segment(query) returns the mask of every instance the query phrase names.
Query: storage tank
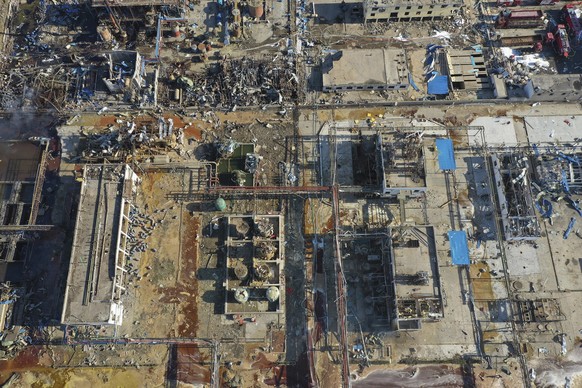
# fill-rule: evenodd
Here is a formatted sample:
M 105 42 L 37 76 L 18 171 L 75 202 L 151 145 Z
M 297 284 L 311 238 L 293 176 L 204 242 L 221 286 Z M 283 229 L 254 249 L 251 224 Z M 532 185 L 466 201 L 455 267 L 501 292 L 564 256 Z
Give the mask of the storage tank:
M 249 0 L 248 5 L 249 9 L 249 13 L 251 17 L 260 19 L 263 16 L 264 12 L 263 4 L 263 0 Z
M 249 292 L 246 288 L 242 287 L 241 287 L 234 289 L 234 297 L 237 302 L 243 304 L 247 302 L 249 298 Z
M 224 199 L 220 197 L 215 201 L 215 206 L 218 211 L 224 211 L 226 208 L 226 203 Z
M 267 293 L 266 294 L 267 298 L 270 302 L 274 302 L 278 300 L 280 296 L 280 292 L 278 288 L 274 286 L 272 286 L 267 289 Z
M 176 38 L 180 37 L 180 29 L 178 25 L 175 25 L 172 29 L 172 33 L 173 37 L 177 37 Z
M 236 8 L 235 8 L 231 11 L 234 23 L 240 23 L 241 20 L 240 15 L 240 10 Z

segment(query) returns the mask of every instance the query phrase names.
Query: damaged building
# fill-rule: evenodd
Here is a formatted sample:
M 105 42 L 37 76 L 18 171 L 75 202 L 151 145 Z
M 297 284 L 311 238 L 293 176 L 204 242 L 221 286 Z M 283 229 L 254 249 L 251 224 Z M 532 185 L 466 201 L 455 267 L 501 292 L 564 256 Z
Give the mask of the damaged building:
M 414 197 L 420 195 L 426 190 L 424 156 L 423 132 L 410 128 L 379 128 L 375 131 L 365 127 L 354 127 L 352 131 L 362 133 L 358 135 L 339 135 L 322 136 L 318 140 L 324 167 L 329 165 L 335 157 L 337 165 L 336 180 L 347 191 L 356 193 L 362 191 L 372 193 L 374 192 L 387 197 L 395 197 L 400 193 Z M 324 183 L 328 183 L 333 177 L 324 169 Z
M 582 368 L 578 353 L 582 307 L 580 300 L 582 180 L 579 122 L 582 118 L 579 9 L 550 1 L 530 5 L 511 0 L 469 7 L 460 1 L 426 0 L 300 1 L 93 0 L 88 3 L 31 1 L 0 4 L 5 13 L 0 93 L 3 118 L 0 133 L 0 385 L 145 386 L 362 388 L 382 384 L 389 386 L 541 386 L 570 384 Z
M 49 138 L 31 138 L 31 141 L 0 141 L 0 149 L 2 149 L 2 159 L 0 163 L 0 187 L 3 193 L 0 207 L 0 333 L 14 325 L 18 325 L 22 322 L 24 310 L 22 305 L 16 306 L 16 301 L 26 293 L 26 269 L 34 264 L 33 249 L 34 241 L 39 239 L 40 235 L 52 229 L 52 224 L 45 216 L 46 206 L 43 202 L 43 188 L 47 170 L 47 166 L 51 159 L 50 146 L 51 142 Z
M 382 22 L 401 22 L 430 21 L 459 15 L 463 6 L 463 2 L 455 2 L 451 3 L 443 1 L 413 1 L 411 0 L 403 2 L 388 0 L 364 0 L 363 5 L 365 23 Z
M 501 219 L 506 240 L 510 241 L 525 240 L 534 240 L 541 236 L 541 232 L 539 222 L 536 215 L 534 203 L 528 182 L 531 182 L 531 171 L 527 154 L 511 153 L 512 154 L 491 155 L 491 161 L 493 168 L 494 180 L 501 213 Z
M 83 169 L 79 208 L 77 214 L 63 310 L 61 319 L 64 325 L 121 325 L 123 321 L 123 297 L 128 280 L 134 270 L 131 258 L 134 254 L 145 248 L 136 241 L 136 235 L 130 231 L 134 216 L 132 202 L 139 179 L 128 165 L 90 165 Z
M 145 61 L 139 53 L 134 51 L 112 51 L 102 53 L 92 58 L 89 66 L 82 67 L 77 74 L 76 96 L 78 100 L 93 100 L 102 101 L 111 97 L 113 100 L 133 103 L 143 107 L 155 106 L 157 102 L 158 82 L 158 70 L 154 65 Z
M 419 330 L 422 326 L 422 321 L 434 321 L 443 317 L 442 297 L 440 293 L 440 282 L 433 230 L 429 227 L 408 227 L 410 228 L 387 229 L 386 235 L 372 236 L 361 235 L 353 239 L 342 238 L 343 268 L 346 276 L 348 309 L 357 315 L 361 330 L 372 332 L 383 330 Z M 412 256 L 417 260 L 411 261 Z M 356 325 L 353 330 L 358 330 Z
M 91 0 L 91 7 L 97 12 L 100 23 L 97 30 L 102 40 L 106 42 L 110 42 L 115 38 L 121 41 L 133 40 L 140 39 L 138 35 L 142 35 L 144 40 L 146 35 L 155 33 L 159 27 L 158 21 L 166 16 L 171 16 L 175 17 L 180 16 L 183 12 L 181 2 L 177 1 L 158 0 L 154 1 L 132 0 L 115 0 L 111 1 L 105 0 Z

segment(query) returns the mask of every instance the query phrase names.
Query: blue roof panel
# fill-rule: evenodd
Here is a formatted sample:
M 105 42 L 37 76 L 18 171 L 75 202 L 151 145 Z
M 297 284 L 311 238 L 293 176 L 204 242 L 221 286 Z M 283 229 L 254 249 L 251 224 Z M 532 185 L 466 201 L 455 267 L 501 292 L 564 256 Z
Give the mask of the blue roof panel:
M 449 93 L 448 80 L 448 76 L 442 75 L 438 75 L 428 82 L 428 95 L 448 95 Z
M 436 141 L 436 145 L 438 156 L 439 168 L 442 170 L 456 170 L 456 164 L 453 143 L 451 139 L 438 138 Z
M 470 265 L 469 252 L 467 238 L 465 231 L 449 231 L 448 234 L 450 244 L 452 261 L 454 265 Z

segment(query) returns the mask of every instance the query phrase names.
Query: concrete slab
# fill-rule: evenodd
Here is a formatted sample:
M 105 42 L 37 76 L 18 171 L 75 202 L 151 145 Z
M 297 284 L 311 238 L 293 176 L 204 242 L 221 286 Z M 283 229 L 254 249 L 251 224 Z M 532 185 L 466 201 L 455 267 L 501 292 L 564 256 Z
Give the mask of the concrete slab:
M 518 276 L 536 274 L 540 274 L 540 268 L 536 250 L 533 245 L 525 244 L 519 245 L 511 245 L 506 247 L 507 264 L 511 275 L 514 276 Z
M 478 117 L 470 123 L 470 126 L 482 126 L 485 128 L 484 135 L 486 143 L 490 145 L 500 145 L 498 144 L 513 145 L 518 143 L 515 128 L 515 122 L 512 117 L 504 116 L 499 117 Z M 471 145 L 482 145 L 477 141 L 481 139 L 471 138 Z
M 530 143 L 543 143 L 566 142 L 573 142 L 576 138 L 580 137 L 580 127 L 582 127 L 582 116 L 528 116 L 524 118 L 526 129 Z

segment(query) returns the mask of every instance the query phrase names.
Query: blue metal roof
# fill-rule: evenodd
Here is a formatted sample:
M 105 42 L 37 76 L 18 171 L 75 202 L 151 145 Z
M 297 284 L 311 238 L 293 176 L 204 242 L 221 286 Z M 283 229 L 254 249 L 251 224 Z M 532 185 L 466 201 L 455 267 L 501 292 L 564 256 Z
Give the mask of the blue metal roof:
M 448 235 L 451 251 L 452 261 L 454 265 L 470 265 L 469 252 L 467 240 L 467 236 L 465 231 L 449 231 Z
M 428 95 L 445 95 L 449 94 L 448 80 L 448 76 L 442 75 L 438 75 L 428 82 Z
M 438 154 L 439 168 L 442 170 L 456 170 L 456 164 L 453 143 L 451 139 L 439 138 L 436 141 L 436 146 Z

